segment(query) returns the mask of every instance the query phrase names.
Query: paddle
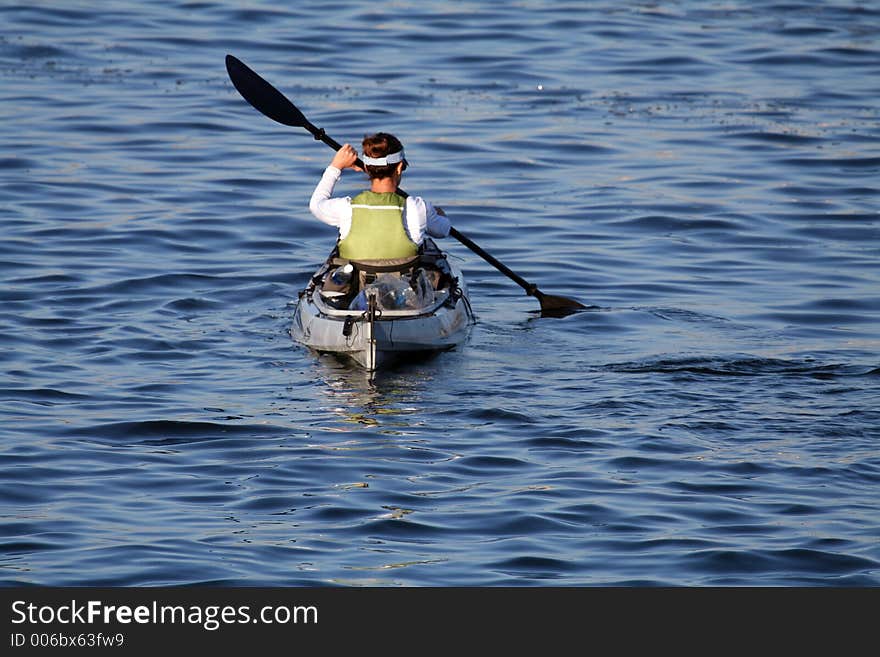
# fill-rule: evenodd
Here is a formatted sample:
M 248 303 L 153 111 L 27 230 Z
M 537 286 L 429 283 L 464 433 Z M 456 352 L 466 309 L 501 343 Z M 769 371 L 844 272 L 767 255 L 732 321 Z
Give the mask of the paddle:
M 235 87 L 244 98 L 256 109 L 269 118 L 284 125 L 304 128 L 310 132 L 316 140 L 322 141 L 334 150 L 339 150 L 341 145 L 326 134 L 322 128 L 318 128 L 308 121 L 301 111 L 273 86 L 234 56 L 226 54 L 226 65 L 229 76 Z M 577 301 L 564 297 L 546 294 L 540 291 L 537 286 L 525 280 L 453 227 L 449 233 L 461 243 L 511 279 L 524 289 L 526 293 L 538 299 L 543 314 L 562 315 L 587 307 Z M 402 189 L 397 192 L 406 198 L 407 194 Z M 363 168 L 363 163 L 358 157 L 357 166 Z

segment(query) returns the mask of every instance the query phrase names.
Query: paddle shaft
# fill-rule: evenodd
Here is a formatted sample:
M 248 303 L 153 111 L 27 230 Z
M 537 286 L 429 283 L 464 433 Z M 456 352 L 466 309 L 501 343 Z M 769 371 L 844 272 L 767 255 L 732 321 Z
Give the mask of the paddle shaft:
M 530 283 L 518 275 L 505 265 L 480 247 L 469 238 L 461 233 L 456 228 L 450 227 L 450 234 L 461 243 L 490 264 L 503 273 L 520 286 L 530 295 L 540 298 L 542 294 L 534 284 Z

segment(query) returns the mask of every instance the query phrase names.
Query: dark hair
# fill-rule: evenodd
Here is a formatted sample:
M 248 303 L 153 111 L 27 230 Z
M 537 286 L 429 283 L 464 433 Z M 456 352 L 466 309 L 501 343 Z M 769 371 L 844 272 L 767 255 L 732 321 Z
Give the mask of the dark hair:
M 380 158 L 399 151 L 403 149 L 401 142 L 395 136 L 388 133 L 379 132 L 375 134 L 365 136 L 362 143 L 363 150 L 363 154 L 369 157 Z M 374 179 L 391 177 L 397 169 L 397 163 L 391 164 L 378 166 L 374 165 L 365 165 L 365 169 L 370 179 Z M 404 159 L 404 170 L 408 165 Z

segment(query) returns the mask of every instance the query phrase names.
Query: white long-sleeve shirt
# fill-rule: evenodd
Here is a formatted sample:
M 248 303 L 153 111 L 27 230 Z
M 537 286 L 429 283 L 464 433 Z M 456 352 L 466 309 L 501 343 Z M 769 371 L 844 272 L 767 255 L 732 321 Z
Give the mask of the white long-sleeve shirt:
M 341 176 L 341 170 L 331 165 L 326 168 L 311 197 L 309 207 L 314 216 L 324 223 L 339 228 L 339 239 L 344 239 L 350 231 L 352 219 L 351 197 L 331 198 L 335 185 Z M 419 197 L 408 196 L 404 210 L 404 226 L 411 240 L 420 245 L 426 235 L 441 238 L 448 236 L 452 224 L 446 216 L 438 214 L 432 204 Z

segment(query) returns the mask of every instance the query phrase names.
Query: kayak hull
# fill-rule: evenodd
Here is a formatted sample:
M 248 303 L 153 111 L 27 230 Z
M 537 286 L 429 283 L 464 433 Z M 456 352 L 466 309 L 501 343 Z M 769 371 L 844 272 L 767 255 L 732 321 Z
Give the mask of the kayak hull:
M 348 358 L 369 372 L 375 372 L 422 356 L 454 349 L 466 341 L 473 319 L 466 285 L 460 271 L 449 267 L 451 284 L 436 290 L 432 302 L 422 307 L 390 310 L 378 308 L 375 301 L 365 310 L 338 309 L 326 296 L 322 289 L 323 279 L 331 268 L 329 259 L 314 275 L 311 283 L 301 294 L 295 310 L 290 332 L 293 340 L 319 353 L 329 353 Z

